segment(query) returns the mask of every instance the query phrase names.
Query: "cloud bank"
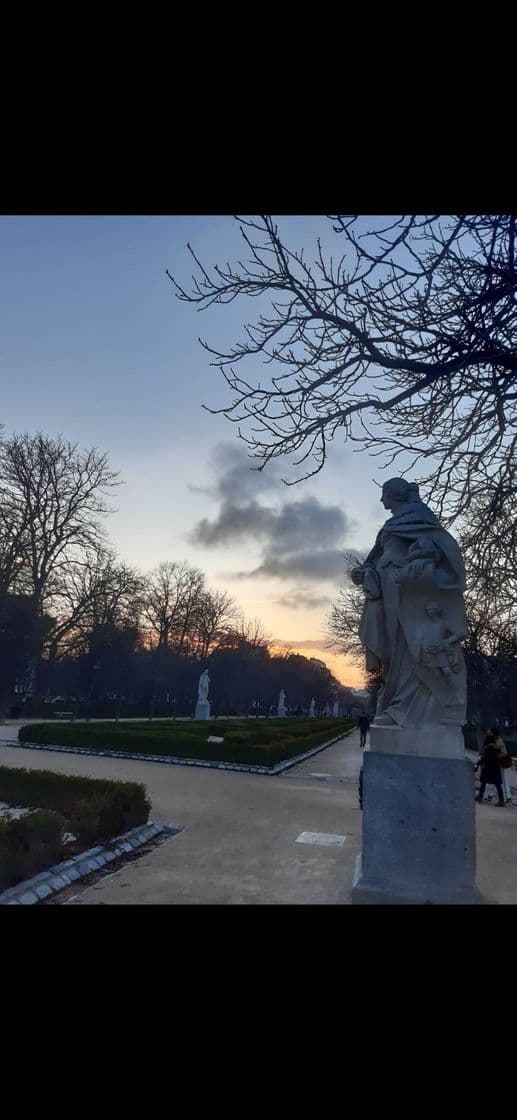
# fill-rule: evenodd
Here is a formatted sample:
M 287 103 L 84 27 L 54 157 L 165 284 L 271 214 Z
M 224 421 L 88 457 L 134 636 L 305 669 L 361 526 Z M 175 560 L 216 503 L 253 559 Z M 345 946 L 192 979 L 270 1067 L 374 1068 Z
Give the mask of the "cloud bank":
M 238 578 L 272 577 L 282 580 L 337 584 L 343 575 L 343 555 L 350 530 L 350 522 L 344 511 L 337 505 L 327 505 L 310 496 L 275 504 L 258 499 L 267 491 L 278 487 L 280 467 L 275 462 L 262 472 L 249 469 L 250 458 L 240 446 L 224 443 L 216 447 L 212 462 L 214 481 L 206 491 L 219 502 L 219 507 L 214 519 L 204 518 L 197 523 L 190 536 L 191 542 L 204 547 L 227 546 L 251 539 L 260 541 L 262 545 L 261 563 L 252 571 L 233 573 Z

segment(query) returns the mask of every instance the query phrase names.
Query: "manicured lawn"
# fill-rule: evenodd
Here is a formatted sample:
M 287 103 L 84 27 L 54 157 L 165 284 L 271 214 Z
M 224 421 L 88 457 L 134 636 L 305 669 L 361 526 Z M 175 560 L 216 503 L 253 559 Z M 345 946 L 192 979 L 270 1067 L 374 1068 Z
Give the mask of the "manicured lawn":
M 308 719 L 286 718 L 280 719 L 194 721 L 177 723 L 168 721 L 72 724 L 52 723 L 26 725 L 19 730 L 19 742 L 86 748 L 97 751 L 107 750 L 256 765 L 269 767 L 295 756 L 349 731 L 357 721 L 350 719 Z M 224 738 L 222 743 L 207 742 L 209 735 Z

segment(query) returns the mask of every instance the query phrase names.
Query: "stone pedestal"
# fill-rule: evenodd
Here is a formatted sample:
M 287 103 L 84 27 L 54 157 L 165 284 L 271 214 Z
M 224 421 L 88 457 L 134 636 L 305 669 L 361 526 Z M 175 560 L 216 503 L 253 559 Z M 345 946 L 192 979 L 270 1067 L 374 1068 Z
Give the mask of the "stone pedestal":
M 285 718 L 287 713 L 286 712 L 286 708 L 283 706 L 278 706 L 277 709 L 277 718 Z
M 469 759 L 452 754 L 437 756 L 387 752 L 385 740 L 388 729 L 378 729 L 385 745 L 381 750 L 365 750 L 363 761 L 363 831 L 362 854 L 358 861 L 352 895 L 353 904 L 470 904 L 483 902 L 475 883 L 475 814 L 473 765 Z M 453 733 L 447 743 L 450 752 L 455 749 Z M 415 740 L 421 732 L 414 731 Z
M 210 720 L 210 703 L 208 700 L 204 701 L 198 700 L 195 711 L 195 720 Z
M 370 729 L 370 750 L 377 753 L 390 754 L 398 754 L 406 756 L 431 757 L 465 760 L 465 750 L 463 734 L 459 725 L 443 722 L 426 725 L 418 729 L 393 726 L 377 726 L 374 721 Z

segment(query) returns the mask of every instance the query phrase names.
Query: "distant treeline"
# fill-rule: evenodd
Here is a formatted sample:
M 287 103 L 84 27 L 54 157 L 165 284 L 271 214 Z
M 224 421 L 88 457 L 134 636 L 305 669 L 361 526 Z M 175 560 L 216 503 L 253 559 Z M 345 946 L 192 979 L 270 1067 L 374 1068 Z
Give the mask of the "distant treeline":
M 291 711 L 306 711 L 313 696 L 318 713 L 340 693 L 342 711 L 355 700 L 343 690 L 323 662 L 292 654 L 272 655 L 269 639 L 258 620 L 247 621 L 235 600 L 225 592 L 208 587 L 203 572 L 184 561 L 168 560 L 146 574 L 120 560 L 109 542 L 102 519 L 110 511 L 105 497 L 118 482 L 104 455 L 94 449 L 83 451 L 60 436 L 53 438 L 40 433 L 16 435 L 0 440 L 0 670 L 2 711 L 15 705 L 26 714 L 44 714 L 51 700 L 57 707 L 72 703 L 86 712 L 144 712 L 192 714 L 201 669 L 208 665 L 211 679 L 210 696 L 214 713 L 265 713 L 275 706 L 282 687 Z

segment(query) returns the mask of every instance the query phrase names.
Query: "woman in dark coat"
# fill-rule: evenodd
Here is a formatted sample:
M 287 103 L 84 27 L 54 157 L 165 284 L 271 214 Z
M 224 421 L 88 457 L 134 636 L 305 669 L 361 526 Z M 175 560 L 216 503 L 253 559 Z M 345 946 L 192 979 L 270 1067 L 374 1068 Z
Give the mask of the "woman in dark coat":
M 497 803 L 497 807 L 504 807 L 505 805 L 501 780 L 501 773 L 499 763 L 499 750 L 496 744 L 496 736 L 490 731 L 485 738 L 484 749 L 483 753 L 475 768 L 481 767 L 481 782 L 478 796 L 475 800 L 482 802 L 485 790 L 487 784 L 493 784 L 496 788 L 499 799 Z

